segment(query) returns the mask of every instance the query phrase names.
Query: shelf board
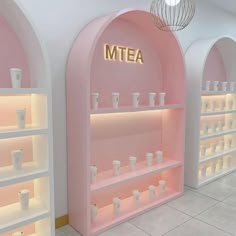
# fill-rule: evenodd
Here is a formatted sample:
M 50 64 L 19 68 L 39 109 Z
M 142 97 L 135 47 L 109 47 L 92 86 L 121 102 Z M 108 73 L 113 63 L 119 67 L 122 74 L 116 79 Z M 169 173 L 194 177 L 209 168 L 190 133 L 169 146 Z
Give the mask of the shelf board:
M 236 94 L 236 91 L 224 91 L 226 92 L 220 91 L 216 91 L 218 92 L 212 91 L 202 91 L 202 96 L 217 95 L 223 95 L 232 94 Z
M 33 162 L 31 162 L 23 164 L 22 168 L 23 169 L 19 171 L 15 171 L 12 166 L 5 167 L 1 167 L 0 170 L 0 187 L 4 187 L 9 185 L 16 184 L 21 182 L 25 182 L 30 180 L 37 179 L 43 177 L 45 177 L 49 175 L 48 170 L 47 170 L 44 168 L 40 168 L 37 164 Z
M 134 205 L 133 197 L 130 197 L 126 199 L 122 200 L 121 209 L 121 210 L 120 214 L 116 215 L 113 214 L 113 205 L 109 205 L 103 208 L 99 209 L 97 218 L 96 222 L 91 225 L 91 231 L 92 235 L 96 235 L 102 232 L 111 227 L 121 223 L 128 220 L 136 215 L 144 213 L 146 211 L 165 203 L 174 198 L 181 196 L 182 194 L 181 192 L 177 192 L 167 188 L 166 193 L 162 194 L 157 193 L 157 197 L 153 201 L 149 200 L 149 193 L 150 192 L 146 191 L 141 194 L 141 199 L 140 203 L 138 207 Z
M 50 216 L 50 213 L 44 206 L 34 199 L 30 199 L 30 208 L 27 210 L 21 211 L 19 203 L 12 204 L 7 206 L 1 207 L 0 216 L 0 223 L 1 221 L 0 228 L 0 234 L 5 233 L 35 222 L 46 218 Z
M 15 126 L 11 126 L 7 127 L 0 127 L 0 139 L 4 139 L 20 137 L 28 136 L 39 135 L 43 135 L 48 133 L 48 129 L 46 128 L 40 128 L 28 126 L 24 129 L 19 129 Z
M 208 112 L 201 113 L 202 118 L 204 116 L 206 116 L 221 115 L 233 113 L 236 113 L 236 109 L 232 110 L 228 110 L 222 111 Z
M 21 95 L 38 94 L 47 94 L 48 92 L 48 90 L 44 88 L 0 88 L 0 96 L 17 96 Z
M 151 167 L 147 167 L 146 162 L 143 162 L 137 163 L 136 171 L 130 171 L 129 166 L 121 167 L 121 171 L 119 176 L 114 176 L 113 174 L 113 170 L 111 170 L 98 174 L 96 183 L 91 185 L 91 190 L 92 192 L 101 191 L 112 186 L 116 185 L 136 179 L 141 178 L 147 175 L 149 175 L 155 173 L 163 172 L 163 171 L 181 166 L 183 164 L 179 161 L 171 160 L 167 160 L 160 164 L 155 164 Z
M 232 129 L 230 130 L 226 130 L 222 132 L 218 132 L 206 135 L 202 135 L 200 138 L 200 140 L 205 140 L 217 137 L 226 135 L 236 133 L 236 129 Z
M 203 178 L 199 178 L 199 187 L 200 187 L 216 180 L 217 179 L 229 174 L 235 171 L 236 171 L 236 167 L 232 167 L 232 168 L 224 170 L 220 172 L 213 176 Z
M 218 153 L 217 153 L 206 158 L 202 159 L 200 159 L 199 164 L 207 163 L 208 162 L 219 158 L 224 156 L 232 154 L 236 152 L 236 148 L 232 149 L 222 152 Z
M 121 107 L 117 109 L 111 108 L 101 108 L 97 110 L 91 110 L 91 115 L 101 114 L 118 113 L 125 113 L 134 112 L 151 111 L 165 110 L 172 109 L 184 109 L 184 105 L 180 104 L 170 104 L 172 105 L 158 106 L 153 106 L 155 107 L 147 106 L 140 106 L 136 108 L 134 107 Z

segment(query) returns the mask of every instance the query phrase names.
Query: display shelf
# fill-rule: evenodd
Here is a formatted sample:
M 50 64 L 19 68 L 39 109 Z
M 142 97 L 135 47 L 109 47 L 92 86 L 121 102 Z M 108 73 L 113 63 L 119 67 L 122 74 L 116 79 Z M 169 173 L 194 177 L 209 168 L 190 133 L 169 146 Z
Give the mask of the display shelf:
M 197 188 L 206 184 L 210 181 L 203 181 L 199 179 L 199 164 L 207 163 L 229 154 L 232 154 L 234 159 L 235 153 L 235 149 L 227 150 L 221 153 L 217 152 L 214 155 L 206 156 L 203 160 L 199 154 L 201 145 L 207 143 L 209 147 L 210 138 L 215 142 L 225 139 L 226 134 L 231 137 L 233 145 L 236 140 L 236 128 L 220 131 L 222 132 L 209 133 L 206 135 L 201 134 L 201 129 L 203 124 L 207 124 L 210 128 L 212 124 L 221 121 L 226 123 L 228 119 L 235 120 L 236 116 L 235 104 L 236 104 L 235 90 L 236 88 L 232 82 L 236 82 L 236 69 L 234 65 L 234 61 L 236 58 L 236 43 L 234 39 L 227 37 L 214 38 L 196 41 L 187 51 L 185 56 L 187 72 L 187 112 L 188 116 L 186 118 L 186 137 L 187 135 L 185 150 L 185 184 L 190 187 Z M 221 177 L 221 174 L 214 176 L 214 180 Z M 232 107 L 227 103 L 232 100 Z M 203 102 L 208 102 L 207 107 Z M 205 109 L 208 112 L 201 112 Z M 213 108 L 213 100 L 215 104 Z
M 200 140 L 205 140 L 218 137 L 222 136 L 236 133 L 236 129 L 232 129 L 230 130 L 226 130 L 222 132 L 217 132 L 210 134 L 206 135 L 202 135 L 200 136 Z
M 157 190 L 157 196 L 155 199 L 151 200 L 149 198 L 149 192 L 147 191 L 141 193 L 141 199 L 138 207 L 136 206 L 132 197 L 125 199 L 122 200 L 121 212 L 117 215 L 114 215 L 113 210 L 113 205 L 109 205 L 100 209 L 98 212 L 97 222 L 92 224 L 92 235 L 96 235 L 105 230 L 115 225 L 119 224 L 128 220 L 131 218 L 135 217 L 135 216 L 153 208 L 157 205 L 165 204 L 165 203 L 174 198 L 181 196 L 182 194 L 181 192 L 177 192 L 173 190 L 169 189 L 167 189 L 165 193 L 159 193 Z
M 43 88 L 0 88 L 0 96 L 14 96 L 23 95 L 40 94 L 48 94 L 48 90 Z
M 147 106 L 141 106 L 137 108 L 131 107 L 121 107 L 117 109 L 109 108 L 105 108 L 96 110 L 92 110 L 91 113 L 93 115 L 97 114 L 116 113 L 123 113 L 134 112 L 151 111 L 165 110 L 174 109 L 184 109 L 184 106 L 181 104 L 170 104 L 172 105 L 158 106 L 153 106 L 155 107 Z
M 12 204 L 1 208 L 0 216 L 1 222 L 0 229 L 0 233 L 4 233 L 23 226 L 29 224 L 33 223 L 36 221 L 46 218 L 51 214 L 49 212 L 39 201 L 32 199 L 30 201 L 30 207 L 29 209 L 24 211 L 20 210 L 20 206 L 19 203 Z
M 121 175 L 119 176 L 114 176 L 113 171 L 114 170 L 104 172 L 99 174 L 98 174 L 96 183 L 91 185 L 91 190 L 92 192 L 101 191 L 106 188 L 108 188 L 114 185 L 121 184 L 128 181 L 144 177 L 144 176 L 149 175 L 154 173 L 158 173 L 169 169 L 174 168 L 181 166 L 182 166 L 182 162 L 178 161 L 171 160 L 167 160 L 161 164 L 157 164 L 152 166 L 153 167 L 147 167 L 146 162 L 142 162 L 137 164 L 137 168 L 136 171 L 131 172 L 129 168 L 131 167 L 127 166 L 123 167 L 121 169 Z

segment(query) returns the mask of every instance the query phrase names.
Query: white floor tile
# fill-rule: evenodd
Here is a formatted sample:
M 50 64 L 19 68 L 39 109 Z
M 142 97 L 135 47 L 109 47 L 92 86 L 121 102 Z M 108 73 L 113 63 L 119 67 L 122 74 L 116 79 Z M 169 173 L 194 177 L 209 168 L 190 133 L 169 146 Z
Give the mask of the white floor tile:
M 151 212 L 147 212 L 147 213 L 137 217 L 130 221 L 131 223 L 153 236 L 160 236 L 166 233 L 177 226 L 185 222 L 191 218 L 191 217 L 184 214 L 166 205 L 165 205 L 150 211 Z
M 59 229 L 67 236 L 81 236 L 79 233 L 70 226 L 68 225 L 65 226 Z
M 166 234 L 164 235 L 167 236 L 229 236 L 231 235 L 227 233 L 214 227 L 195 219 L 193 219 L 185 223 Z
M 233 194 L 229 196 L 229 197 L 224 200 L 224 203 L 231 205 L 236 207 L 236 193 L 233 193 Z
M 236 174 L 235 172 L 222 178 L 216 181 L 218 182 L 223 183 L 231 187 L 236 188 Z
M 60 229 L 57 229 L 56 232 L 56 236 L 66 236 L 64 232 Z
M 183 196 L 167 204 L 170 206 L 191 216 L 195 216 L 199 214 L 217 203 L 217 201 L 213 199 L 198 193 L 190 191 L 187 191 Z
M 230 233 L 235 236 L 236 236 L 236 207 L 231 206 L 224 203 L 220 203 L 212 207 L 198 216 L 196 217 L 199 219 L 211 225 L 221 229 L 225 231 L 226 232 Z

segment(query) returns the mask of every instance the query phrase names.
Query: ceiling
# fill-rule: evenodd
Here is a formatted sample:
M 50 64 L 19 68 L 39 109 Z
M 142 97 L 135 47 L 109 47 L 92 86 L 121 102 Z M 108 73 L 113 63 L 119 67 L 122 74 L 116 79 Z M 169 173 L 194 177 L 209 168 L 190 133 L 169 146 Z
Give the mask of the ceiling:
M 224 9 L 233 13 L 236 13 L 236 0 L 207 0 L 210 2 Z

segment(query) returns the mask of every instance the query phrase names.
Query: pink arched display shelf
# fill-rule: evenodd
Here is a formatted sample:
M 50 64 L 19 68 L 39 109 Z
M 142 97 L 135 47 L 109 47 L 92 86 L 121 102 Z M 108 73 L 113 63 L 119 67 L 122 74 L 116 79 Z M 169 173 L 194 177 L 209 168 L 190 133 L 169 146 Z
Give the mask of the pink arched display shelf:
M 217 179 L 235 170 L 236 168 L 236 159 L 235 155 L 236 151 L 236 127 L 234 123 L 236 111 L 236 93 L 235 86 L 231 90 L 230 85 L 231 82 L 236 82 L 236 68 L 234 64 L 236 57 L 236 45 L 235 40 L 229 37 L 211 39 L 198 41 L 189 48 L 186 54 L 187 74 L 187 94 L 188 98 L 187 102 L 186 145 L 185 174 L 185 184 L 191 187 L 197 188 Z M 218 91 L 214 91 L 214 82 L 219 81 Z M 228 82 L 226 91 L 223 91 L 222 82 Z M 207 81 L 210 81 L 210 88 L 206 92 L 206 87 Z M 230 108 L 229 103 L 233 103 Z M 209 106 L 206 108 L 203 106 Z
M 54 236 L 55 234 L 53 169 L 52 131 L 51 92 L 51 85 L 49 65 L 46 52 L 31 20 L 21 5 L 15 1 L 1 0 L 0 5 L 0 96 L 0 176 L 0 236 L 11 236 L 17 232 L 22 232 L 26 235 L 35 236 Z M 9 68 L 20 68 L 22 71 L 22 83 L 20 88 L 12 88 Z M 28 189 L 30 192 L 30 202 L 28 210 L 21 210 L 18 194 L 22 189 Z M 23 154 L 21 170 L 14 170 L 11 153 L 16 150 L 22 150 Z M 26 109 L 26 126 L 23 130 L 17 127 L 16 109 Z
M 85 236 L 95 235 L 130 218 L 181 195 L 183 191 L 183 160 L 184 138 L 185 96 L 185 71 L 183 57 L 178 43 L 173 33 L 163 33 L 156 29 L 148 12 L 130 9 L 99 18 L 90 23 L 80 33 L 73 46 L 68 60 L 67 77 L 67 115 L 68 163 L 69 219 L 72 226 Z M 120 57 L 120 60 L 109 61 L 104 58 L 104 48 L 106 44 L 113 46 L 117 45 L 141 51 L 143 56 L 143 63 L 127 62 L 125 58 Z M 145 153 L 163 150 L 164 158 L 162 164 L 154 164 L 150 168 L 145 165 Z M 166 104 L 160 107 L 158 98 L 156 106 L 150 107 L 148 103 L 148 92 L 166 92 Z M 120 197 L 122 202 L 121 211 L 117 216 L 113 214 L 112 198 Z M 117 177 L 113 176 L 112 165 L 113 160 L 121 160 L 121 174 Z M 90 185 L 90 168 L 94 164 L 98 169 L 97 182 Z M 100 93 L 98 110 L 92 109 L 91 94 L 95 92 Z M 139 207 L 135 206 L 132 197 L 132 192 L 135 188 L 141 192 L 141 199 Z M 118 109 L 112 108 L 112 92 L 120 92 L 120 101 Z M 151 202 L 148 196 L 148 185 L 156 185 L 158 194 Z M 140 106 L 135 109 L 132 105 L 132 92 L 140 92 Z M 137 169 L 133 172 L 129 172 L 129 156 L 137 156 Z M 95 204 L 98 209 L 98 214 L 95 222 L 91 223 L 90 207 Z M 158 180 L 166 180 L 167 188 L 165 193 L 159 194 Z

